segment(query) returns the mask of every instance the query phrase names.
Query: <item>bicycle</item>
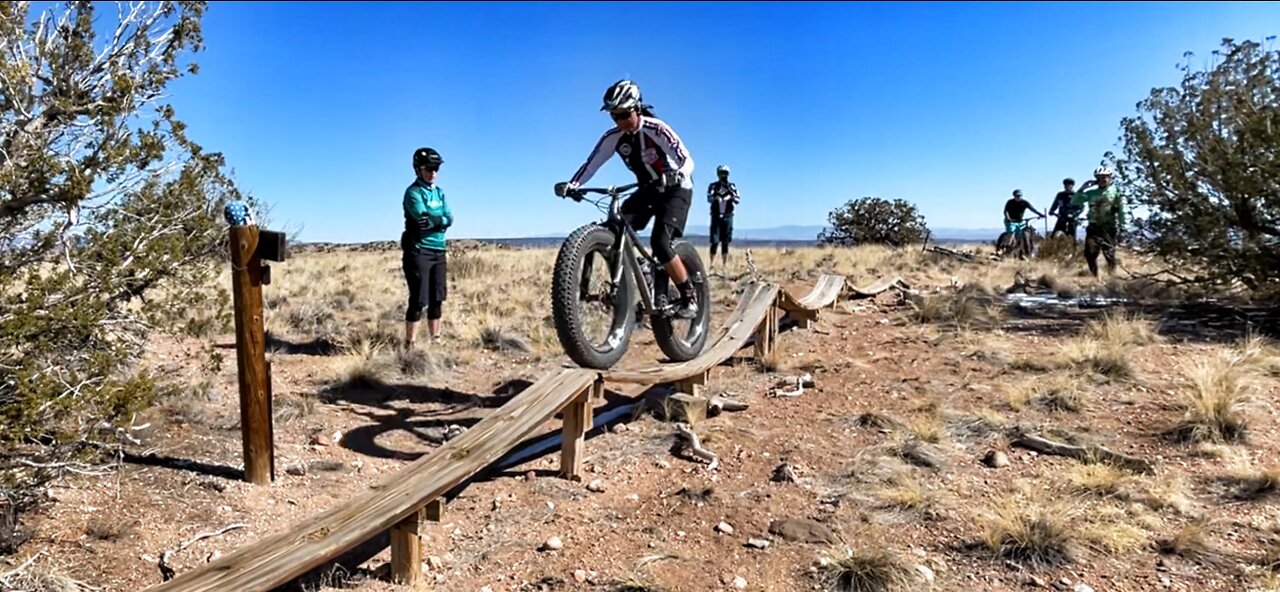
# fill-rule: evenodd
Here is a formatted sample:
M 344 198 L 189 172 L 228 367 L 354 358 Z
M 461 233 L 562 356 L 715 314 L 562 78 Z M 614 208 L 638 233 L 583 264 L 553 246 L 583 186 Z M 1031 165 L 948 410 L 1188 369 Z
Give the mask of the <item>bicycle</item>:
M 556 183 L 555 195 L 591 203 L 607 215 L 605 221 L 586 224 L 570 234 L 559 248 L 552 281 L 552 310 L 558 339 L 568 356 L 580 366 L 596 369 L 608 369 L 617 363 L 627 351 L 633 330 L 638 321 L 647 315 L 658 346 L 672 362 L 690 361 L 702 352 L 708 336 L 711 316 L 710 288 L 705 267 L 693 245 L 681 239 L 672 240 L 672 249 L 682 261 L 695 287 L 699 310 L 693 319 L 675 318 L 672 303 L 681 297 L 663 267 L 642 245 L 635 231 L 621 213 L 621 202 L 641 186 L 637 183 L 601 188 L 580 188 L 568 193 L 566 183 Z M 591 290 L 591 278 L 597 267 L 604 275 L 600 291 Z M 595 200 L 583 198 L 587 193 L 606 196 Z M 602 318 L 594 320 L 592 313 L 604 313 Z M 594 336 L 589 333 L 599 331 L 604 335 Z
M 1005 231 L 998 238 L 996 242 L 997 254 L 1001 256 L 1011 253 L 1016 254 L 1020 260 L 1032 257 L 1038 238 L 1033 228 L 1027 223 L 1046 217 L 1041 215 L 1032 218 L 1028 218 L 1018 221 L 1017 229 L 1013 232 Z

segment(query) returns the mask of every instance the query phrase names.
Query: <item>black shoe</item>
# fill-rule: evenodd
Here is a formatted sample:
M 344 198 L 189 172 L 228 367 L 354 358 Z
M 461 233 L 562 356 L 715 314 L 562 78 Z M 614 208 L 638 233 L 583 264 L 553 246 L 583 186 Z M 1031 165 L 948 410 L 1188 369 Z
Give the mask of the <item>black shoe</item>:
M 696 297 L 692 296 L 686 296 L 677 303 L 673 311 L 673 316 L 677 318 L 688 320 L 694 319 L 698 313 L 698 306 Z

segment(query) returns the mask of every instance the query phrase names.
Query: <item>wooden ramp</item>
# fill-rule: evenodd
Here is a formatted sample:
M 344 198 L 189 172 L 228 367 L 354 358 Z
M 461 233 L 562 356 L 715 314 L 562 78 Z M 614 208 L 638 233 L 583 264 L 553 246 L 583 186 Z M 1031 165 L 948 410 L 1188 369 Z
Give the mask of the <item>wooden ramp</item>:
M 665 364 L 634 370 L 607 371 L 603 375 L 605 382 L 633 384 L 650 384 L 677 383 L 685 379 L 703 374 L 726 360 L 745 345 L 746 341 L 752 337 L 774 307 L 780 290 L 774 285 L 753 283 L 744 292 L 735 311 L 716 335 L 711 346 L 697 358 L 686 362 Z
M 543 377 L 501 408 L 435 452 L 417 460 L 350 501 L 303 522 L 286 531 L 265 538 L 149 590 L 157 592 L 237 592 L 266 591 L 289 582 L 359 544 L 408 520 L 416 538 L 416 519 L 419 510 L 500 457 L 576 399 L 589 395 L 596 375 L 581 369 L 563 369 Z M 392 544 L 397 544 L 394 529 Z
M 808 294 L 798 298 L 783 290 L 779 301 L 779 307 L 785 311 L 788 318 L 792 319 L 801 328 L 808 328 L 817 321 L 821 310 L 834 305 L 844 291 L 846 279 L 842 276 L 823 273 L 813 288 Z
M 897 288 L 909 290 L 907 285 L 899 276 L 890 276 L 881 279 L 870 285 L 863 287 L 854 286 L 850 288 L 850 292 L 856 297 L 863 298 L 875 296 L 886 291 L 891 288 Z
M 512 450 L 537 428 L 563 411 L 561 475 L 573 479 L 579 478 L 585 433 L 592 427 L 593 401 L 602 397 L 606 381 L 635 384 L 675 383 L 693 393 L 704 384 L 711 368 L 723 363 L 755 336 L 755 355 L 761 359 L 772 353 L 778 331 L 778 314 L 784 307 L 788 313 L 809 314 L 836 302 L 846 283 L 842 276 L 823 275 L 810 293 L 798 299 L 771 284 L 751 283 L 742 295 L 737 308 L 711 341 L 712 345 L 695 360 L 635 370 L 601 373 L 576 367 L 560 369 L 545 376 L 457 438 L 393 474 L 357 497 L 277 534 L 273 534 L 152 588 L 150 592 L 266 592 L 288 583 L 386 531 L 390 531 L 393 582 L 414 585 L 421 576 L 420 522 L 425 518 L 438 520 L 443 510 L 442 495 Z

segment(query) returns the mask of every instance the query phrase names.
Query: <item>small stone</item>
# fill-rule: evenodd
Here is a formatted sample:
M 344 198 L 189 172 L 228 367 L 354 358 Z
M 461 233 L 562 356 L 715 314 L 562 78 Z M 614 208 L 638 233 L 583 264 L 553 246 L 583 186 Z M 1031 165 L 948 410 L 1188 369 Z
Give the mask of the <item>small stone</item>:
M 727 535 L 733 535 L 734 529 L 729 523 L 722 521 L 714 528 L 718 532 Z
M 1079 583 L 1073 588 L 1073 592 L 1095 592 L 1093 588 L 1088 585 L 1083 583 Z
M 335 444 L 336 443 L 341 441 L 343 435 L 341 431 L 335 431 L 332 435 L 332 440 Z
M 735 576 L 733 580 L 733 586 L 737 589 L 741 590 L 746 589 L 748 584 L 744 577 L 739 576 Z
M 480 589 L 480 592 L 494 592 L 491 586 L 485 586 Z
M 1161 587 L 1168 588 L 1172 587 L 1172 583 L 1170 579 L 1166 576 L 1160 576 L 1159 582 Z
M 285 470 L 287 474 L 295 476 L 305 476 L 307 472 L 306 465 L 300 464 L 292 465 L 286 468 Z
M 526 473 L 525 478 L 526 481 L 532 481 L 536 479 L 536 474 L 535 472 L 531 470 Z
M 433 571 L 441 571 L 444 567 L 444 561 L 440 557 L 432 555 L 428 557 L 427 564 L 428 568 Z
M 206 563 L 212 562 L 216 560 L 221 557 L 221 552 L 217 550 L 214 550 L 207 555 L 206 559 Z
M 584 583 L 588 580 L 588 575 L 586 571 L 581 569 L 578 569 L 573 572 L 573 577 L 576 582 L 580 583 Z
M 596 493 L 601 493 L 605 491 L 605 488 L 602 480 L 597 479 L 590 482 L 587 486 L 587 490 Z
M 563 549 L 563 543 L 560 538 L 556 536 L 551 536 L 544 544 L 542 549 L 552 551 L 557 551 Z
M 1047 587 L 1047 583 L 1041 578 L 1037 576 L 1028 574 L 1024 580 L 1024 585 L 1029 587 L 1033 587 L 1042 588 Z
M 992 468 L 999 468 L 1009 466 L 1010 462 L 1008 456 L 1003 452 L 992 450 L 988 450 L 981 461 L 985 465 Z
M 322 447 L 327 447 L 332 445 L 333 443 L 331 439 L 322 434 L 318 434 L 313 436 L 311 440 L 311 444 Z
M 627 423 L 620 423 L 613 426 L 612 431 L 615 433 L 621 433 L 626 432 L 630 429 Z
M 932 569 L 924 565 L 921 564 L 914 567 L 926 584 L 931 585 L 934 581 L 935 575 Z
M 629 501 L 637 501 L 641 498 L 638 495 L 633 493 L 626 496 L 625 499 Z
M 660 459 L 656 461 L 656 467 L 664 469 L 669 469 L 672 465 L 667 461 Z
M 748 547 L 762 550 L 767 549 L 770 545 L 770 541 L 762 539 L 749 538 L 746 544 Z

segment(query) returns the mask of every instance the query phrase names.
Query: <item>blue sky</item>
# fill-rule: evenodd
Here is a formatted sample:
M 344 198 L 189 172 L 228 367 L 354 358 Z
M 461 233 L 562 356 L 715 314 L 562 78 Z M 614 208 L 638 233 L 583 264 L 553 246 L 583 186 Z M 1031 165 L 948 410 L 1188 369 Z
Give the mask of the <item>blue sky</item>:
M 1153 87 L 1178 84 L 1183 51 L 1194 51 L 1201 65 L 1223 37 L 1262 39 L 1280 28 L 1278 4 L 1016 3 L 608 3 L 334 3 L 213 3 L 206 14 L 200 73 L 173 83 L 171 99 L 196 142 L 226 155 L 240 185 L 270 205 L 273 227 L 298 232 L 303 241 L 397 240 L 402 224 L 401 195 L 413 178 L 409 158 L 417 146 L 434 146 L 446 160 L 439 179 L 457 219 L 451 237 L 505 237 L 562 233 L 600 216 L 592 207 L 557 199 L 551 186 L 570 177 L 611 122 L 598 110 L 603 89 L 624 76 L 638 82 L 648 103 L 682 136 L 697 164 L 691 224 L 706 224 L 704 192 L 718 164 L 729 164 L 744 199 L 735 224 L 740 228 L 824 224 L 828 211 L 858 196 L 873 195 L 914 201 L 933 227 L 990 228 L 998 226 L 1001 206 L 1015 187 L 1046 208 L 1064 175 L 1083 180 L 1119 138 L 1119 123 Z M 599 171 L 592 184 L 624 183 L 634 180 L 616 158 Z

